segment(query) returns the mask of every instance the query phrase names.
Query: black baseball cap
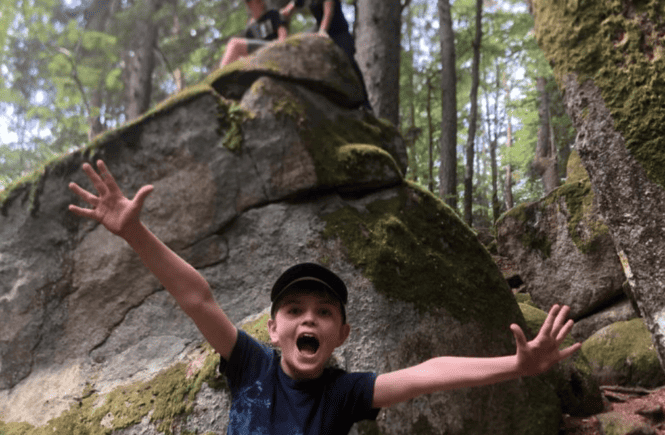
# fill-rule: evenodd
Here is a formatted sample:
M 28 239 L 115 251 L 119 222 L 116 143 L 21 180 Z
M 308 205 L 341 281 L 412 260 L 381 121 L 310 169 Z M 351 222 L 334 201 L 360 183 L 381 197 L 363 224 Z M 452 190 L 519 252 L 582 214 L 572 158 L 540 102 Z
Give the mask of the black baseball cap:
M 277 280 L 273 286 L 271 292 L 271 300 L 272 304 L 271 313 L 274 317 L 274 311 L 276 307 L 275 302 L 289 290 L 294 285 L 306 282 L 310 285 L 315 283 L 315 288 L 322 289 L 329 293 L 341 302 L 341 307 L 343 323 L 346 323 L 345 307 L 348 297 L 348 292 L 346 286 L 340 277 L 330 270 L 323 266 L 315 263 L 308 262 L 295 265 L 286 270 Z

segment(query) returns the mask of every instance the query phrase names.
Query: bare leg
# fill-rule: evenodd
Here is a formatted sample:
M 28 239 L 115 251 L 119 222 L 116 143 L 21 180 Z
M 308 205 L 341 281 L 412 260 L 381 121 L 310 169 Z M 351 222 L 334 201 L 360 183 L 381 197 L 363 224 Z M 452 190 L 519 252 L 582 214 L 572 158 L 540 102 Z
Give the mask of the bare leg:
M 222 60 L 220 66 L 224 66 L 232 62 L 248 55 L 246 42 L 245 39 L 233 37 L 229 42 L 226 50 Z

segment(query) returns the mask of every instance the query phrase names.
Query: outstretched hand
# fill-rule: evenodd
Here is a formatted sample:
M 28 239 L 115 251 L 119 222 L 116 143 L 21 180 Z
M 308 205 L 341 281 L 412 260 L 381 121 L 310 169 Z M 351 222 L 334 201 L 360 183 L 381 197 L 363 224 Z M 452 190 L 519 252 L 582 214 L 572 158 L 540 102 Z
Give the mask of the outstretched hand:
M 69 188 L 83 200 L 92 206 L 92 209 L 83 208 L 73 205 L 69 205 L 69 210 L 75 214 L 82 217 L 96 220 L 102 224 L 111 232 L 124 238 L 134 225 L 139 224 L 139 215 L 146 197 L 152 192 L 154 186 L 148 185 L 142 187 L 131 201 L 125 197 L 119 188 L 115 180 L 102 160 L 97 160 L 97 166 L 99 174 L 87 163 L 82 164 L 82 169 L 87 175 L 98 192 L 96 196 L 82 188 L 73 182 L 69 184 Z
M 581 343 L 577 343 L 562 350 L 558 350 L 572 328 L 574 323 L 572 319 L 567 319 L 570 310 L 568 306 L 553 305 L 536 338 L 528 342 L 521 328 L 514 323 L 510 327 L 515 337 L 517 346 L 517 362 L 520 376 L 526 376 L 535 375 L 546 371 L 557 362 L 569 357 L 581 347 Z

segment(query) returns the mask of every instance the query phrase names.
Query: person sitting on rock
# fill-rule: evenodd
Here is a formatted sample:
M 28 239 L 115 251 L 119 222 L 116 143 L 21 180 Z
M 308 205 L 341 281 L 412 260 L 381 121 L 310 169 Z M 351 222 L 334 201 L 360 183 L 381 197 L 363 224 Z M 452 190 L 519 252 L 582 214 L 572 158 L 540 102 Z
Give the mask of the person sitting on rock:
M 228 44 L 224 55 L 219 66 L 224 66 L 243 57 L 247 56 L 259 48 L 274 40 L 284 40 L 288 35 L 288 31 L 286 18 L 278 11 L 273 9 L 266 10 L 265 0 L 246 0 L 246 4 L 250 14 L 250 18 L 247 26 L 245 30 L 243 38 L 235 37 L 231 38 Z
M 361 83 L 364 101 L 362 106 L 370 111 L 372 110 L 369 101 L 363 75 L 355 59 L 355 43 L 353 38 L 349 31 L 349 26 L 341 8 L 341 4 L 339 0 L 309 0 L 309 8 L 317 23 L 318 29 L 318 35 L 329 37 L 346 53 L 354 70 L 357 74 Z M 284 17 L 289 18 L 295 9 L 305 6 L 305 0 L 291 0 L 280 12 Z
M 580 342 L 560 351 L 560 346 L 574 324 L 568 319 L 569 307 L 553 306 L 535 339 L 528 341 L 518 324 L 509 325 L 516 342 L 515 355 L 482 358 L 444 356 L 432 358 L 417 365 L 387 373 L 348 373 L 340 369 L 326 368 L 326 363 L 335 349 L 344 343 L 351 330 L 346 318 L 347 289 L 343 281 L 332 271 L 315 263 L 301 263 L 286 269 L 271 288 L 271 315 L 267 325 L 271 342 L 281 349 L 281 354 L 260 343 L 235 326 L 215 300 L 208 284 L 201 274 L 158 239 L 140 220 L 141 208 L 154 186 L 142 186 L 131 201 L 125 197 L 103 161 L 98 160 L 98 172 L 86 162 L 82 168 L 98 192 L 96 196 L 72 182 L 68 187 L 92 208 L 69 205 L 71 213 L 99 222 L 110 232 L 124 239 L 193 321 L 221 358 L 220 369 L 226 376 L 232 396 L 228 434 L 347 434 L 355 421 L 376 418 L 380 408 L 438 391 L 485 385 L 542 373 L 580 348 Z

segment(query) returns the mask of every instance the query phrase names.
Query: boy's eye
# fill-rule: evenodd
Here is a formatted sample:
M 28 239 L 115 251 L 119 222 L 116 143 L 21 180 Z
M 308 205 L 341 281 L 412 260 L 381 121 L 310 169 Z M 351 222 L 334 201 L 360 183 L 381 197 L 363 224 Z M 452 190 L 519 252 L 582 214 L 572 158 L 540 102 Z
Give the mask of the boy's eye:
M 325 308 L 320 310 L 320 314 L 323 316 L 328 316 L 332 315 L 332 310 Z
M 298 307 L 293 306 L 295 307 L 291 307 L 286 311 L 290 314 L 299 314 L 301 311 L 302 310 Z

